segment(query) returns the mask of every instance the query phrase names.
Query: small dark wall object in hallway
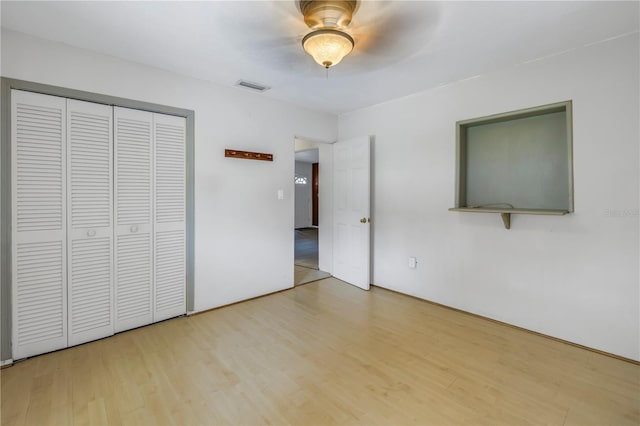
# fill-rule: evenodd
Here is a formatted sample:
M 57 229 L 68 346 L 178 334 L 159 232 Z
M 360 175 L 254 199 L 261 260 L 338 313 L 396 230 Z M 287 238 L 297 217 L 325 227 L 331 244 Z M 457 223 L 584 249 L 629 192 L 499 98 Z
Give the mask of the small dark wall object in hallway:
M 318 189 L 319 185 L 318 174 L 318 169 L 319 163 L 313 163 L 312 166 L 312 226 L 318 226 Z

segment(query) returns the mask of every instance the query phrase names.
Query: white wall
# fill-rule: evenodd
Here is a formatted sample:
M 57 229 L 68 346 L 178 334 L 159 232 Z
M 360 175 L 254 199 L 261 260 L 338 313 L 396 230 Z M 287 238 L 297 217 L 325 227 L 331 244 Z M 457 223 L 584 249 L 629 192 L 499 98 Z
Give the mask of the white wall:
M 295 160 L 295 177 L 307 177 L 307 184 L 295 184 L 295 228 L 303 228 L 312 226 L 312 164 Z
M 639 52 L 638 33 L 626 37 L 590 46 L 401 99 L 343 115 L 339 119 L 339 139 L 375 134 L 373 185 L 374 284 L 430 300 L 633 359 L 640 360 L 639 269 Z M 498 214 L 447 212 L 454 205 L 455 121 L 572 99 L 573 100 L 575 214 L 565 217 L 512 215 L 511 230 L 505 230 Z M 412 270 L 407 267 L 408 256 L 418 257 L 418 269 Z
M 321 140 L 336 140 L 336 117 L 281 103 L 237 88 L 221 86 L 56 43 L 30 37 L 14 32 L 2 30 L 2 76 L 195 110 L 195 310 L 203 310 L 293 286 L 294 214 L 293 194 L 294 156 L 292 142 L 295 135 L 302 134 Z M 250 161 L 224 158 L 224 148 L 274 153 L 274 162 Z M 277 201 L 277 189 L 285 189 L 285 200 Z

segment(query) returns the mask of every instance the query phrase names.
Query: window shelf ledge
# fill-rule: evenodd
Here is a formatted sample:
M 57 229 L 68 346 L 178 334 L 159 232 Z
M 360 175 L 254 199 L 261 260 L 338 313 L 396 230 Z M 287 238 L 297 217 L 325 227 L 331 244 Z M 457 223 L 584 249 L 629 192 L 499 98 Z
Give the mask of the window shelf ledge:
M 522 214 L 545 215 L 565 215 L 571 212 L 567 210 L 557 209 L 534 209 L 512 208 L 499 208 L 477 207 L 455 207 L 453 208 L 449 208 L 449 211 L 484 213 L 500 213 L 506 229 L 510 229 L 510 218 L 511 214 Z

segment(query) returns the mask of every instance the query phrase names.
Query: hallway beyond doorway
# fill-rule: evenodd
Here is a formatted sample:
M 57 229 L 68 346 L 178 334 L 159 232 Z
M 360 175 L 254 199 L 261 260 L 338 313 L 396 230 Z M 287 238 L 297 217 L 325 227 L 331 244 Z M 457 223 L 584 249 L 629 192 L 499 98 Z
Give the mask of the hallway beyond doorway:
M 295 265 L 314 269 L 318 269 L 318 228 L 308 227 L 310 228 L 303 228 L 295 229 Z
M 326 278 L 331 276 L 329 273 L 318 270 L 318 228 L 301 228 L 295 230 L 295 250 L 294 285 L 299 285 Z

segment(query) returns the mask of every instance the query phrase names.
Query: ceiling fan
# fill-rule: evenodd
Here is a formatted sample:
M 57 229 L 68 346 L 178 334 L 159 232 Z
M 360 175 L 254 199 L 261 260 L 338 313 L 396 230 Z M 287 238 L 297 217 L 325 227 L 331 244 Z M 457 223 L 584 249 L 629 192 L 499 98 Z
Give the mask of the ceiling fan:
M 341 74 L 345 76 L 354 72 L 371 71 L 382 68 L 411 56 L 428 43 L 430 33 L 436 29 L 440 16 L 441 3 L 437 2 L 381 0 L 294 0 L 284 1 L 260 2 L 260 7 L 264 8 L 263 13 L 242 15 L 243 25 L 249 36 L 243 40 L 242 48 L 251 53 L 251 57 L 268 67 L 289 72 L 295 70 L 304 74 L 313 74 L 316 65 L 305 52 L 312 56 L 315 62 L 325 68 L 333 67 L 340 63 Z M 334 43 L 334 50 L 324 47 L 327 39 L 329 46 Z M 346 55 L 350 55 L 348 61 L 341 62 Z
M 352 51 L 355 43 L 354 39 L 344 30 L 350 24 L 357 5 L 357 0 L 346 1 L 342 0 L 300 0 L 299 5 L 306 25 L 313 30 L 302 38 L 302 48 L 313 57 L 316 62 L 327 69 L 338 64 L 342 59 Z
M 400 45 L 413 47 L 410 38 L 404 36 L 417 28 L 429 28 L 429 23 L 422 19 L 415 19 L 420 14 L 414 14 L 417 2 L 366 1 L 365 13 L 357 18 L 363 18 L 352 27 L 351 24 L 353 17 L 363 4 L 362 0 L 295 0 L 306 25 L 313 30 L 302 38 L 302 47 L 319 64 L 327 69 L 336 65 L 357 46 L 358 53 L 388 56 L 397 54 Z

